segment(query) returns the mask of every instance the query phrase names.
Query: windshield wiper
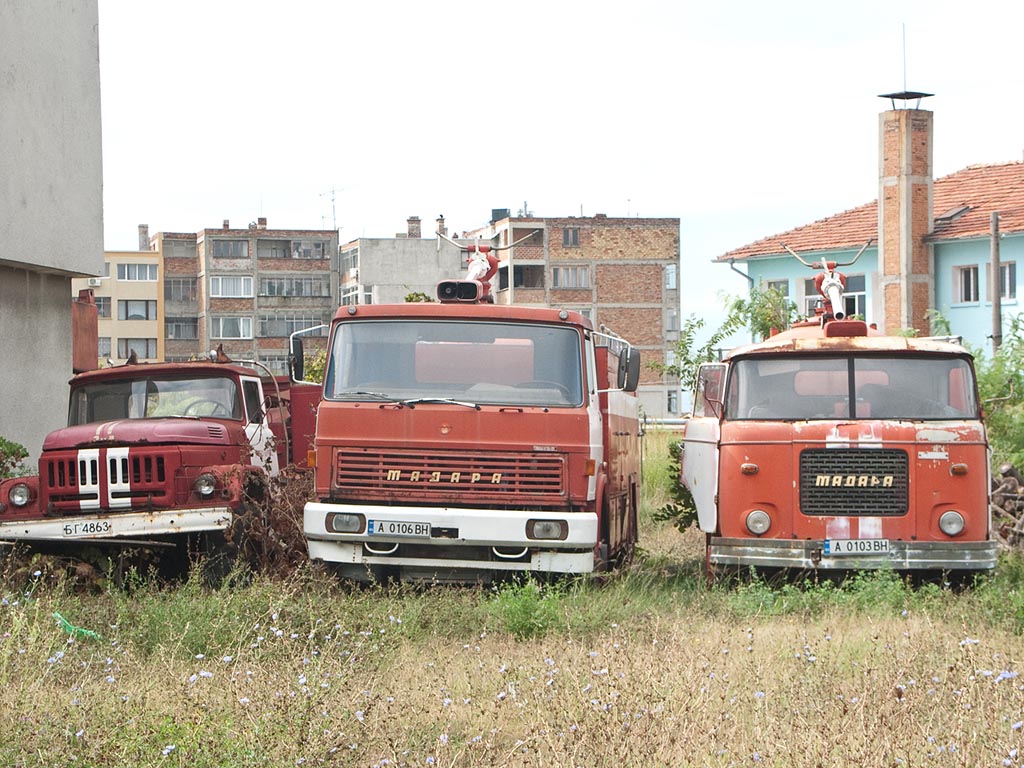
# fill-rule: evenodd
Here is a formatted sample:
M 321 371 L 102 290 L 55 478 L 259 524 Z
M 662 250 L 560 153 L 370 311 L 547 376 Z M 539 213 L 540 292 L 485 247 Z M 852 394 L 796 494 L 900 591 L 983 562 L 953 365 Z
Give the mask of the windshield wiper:
M 412 398 L 400 401 L 401 405 L 413 407 L 417 404 L 425 403 L 457 405 L 478 410 L 482 409 L 478 404 L 465 401 L 460 401 L 448 398 L 438 397 L 421 397 L 419 398 Z
M 358 391 L 346 391 L 340 392 L 335 396 L 339 396 L 357 395 L 374 397 L 379 399 L 391 401 L 395 400 L 395 398 L 385 393 L 370 391 L 356 390 Z

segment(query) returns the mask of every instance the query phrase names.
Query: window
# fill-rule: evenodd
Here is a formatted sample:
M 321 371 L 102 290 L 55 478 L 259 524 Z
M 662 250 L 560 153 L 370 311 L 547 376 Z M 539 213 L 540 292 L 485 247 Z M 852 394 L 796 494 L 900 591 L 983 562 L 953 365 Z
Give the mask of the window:
M 111 337 L 101 337 L 98 338 L 98 357 L 103 358 L 109 358 L 111 354 Z
M 678 288 L 678 264 L 669 264 L 665 266 L 664 275 L 665 279 L 664 284 L 665 289 L 670 290 L 674 290 Z
M 158 278 L 158 264 L 123 263 L 117 264 L 117 279 L 125 281 L 156 281 Z
M 866 279 L 864 275 L 848 275 L 847 282 L 844 292 L 844 311 L 847 317 L 857 316 L 863 319 L 866 315 Z
M 291 252 L 292 258 L 301 259 L 325 259 L 328 255 L 329 245 L 327 241 L 307 240 L 296 240 L 291 242 Z
M 309 315 L 264 315 L 259 317 L 259 327 L 258 336 L 263 337 L 286 337 L 295 332 L 321 324 L 322 320 L 319 316 Z
M 590 288 L 590 271 L 588 266 L 576 266 L 574 267 L 552 267 L 552 288 Z
M 665 322 L 665 332 L 676 332 L 679 330 L 678 317 L 678 310 L 674 309 L 669 309 L 666 311 Z
M 118 320 L 155 320 L 157 316 L 156 300 L 118 300 Z
M 221 339 L 252 339 L 252 317 L 237 317 L 215 316 L 210 318 L 210 337 Z
M 789 280 L 767 280 L 765 286 L 767 290 L 774 290 L 784 297 L 789 297 Z
M 544 282 L 545 268 L 541 265 L 530 265 L 526 266 L 516 265 L 513 268 L 514 287 L 530 289 L 535 288 L 544 288 Z M 499 290 L 506 290 L 508 287 L 508 269 L 500 269 L 498 274 L 499 280 Z
M 979 270 L 977 265 L 972 265 L 968 266 L 954 267 L 954 301 L 961 303 L 979 302 L 978 274 Z
M 260 296 L 293 296 L 326 297 L 330 295 L 328 284 L 326 278 L 316 277 L 283 277 L 279 278 L 260 278 Z
M 226 276 L 211 276 L 210 281 L 211 298 L 252 298 L 253 277 L 249 276 L 230 277 Z
M 260 355 L 260 361 L 266 366 L 276 375 L 283 375 L 288 373 L 288 356 L 284 355 Z
M 257 252 L 258 258 L 270 258 L 285 259 L 290 257 L 290 241 L 286 240 L 275 241 L 273 240 L 259 240 L 257 243 Z
M 196 243 L 193 239 L 188 241 L 182 240 L 172 240 L 164 238 L 162 246 L 164 258 L 190 258 L 195 259 L 197 255 Z
M 1015 262 L 1001 262 L 1000 267 L 1000 299 L 1012 301 L 1016 299 L 1016 285 L 1017 279 Z M 987 288 L 986 297 L 987 302 L 992 300 L 992 288 L 993 282 L 991 278 L 991 264 L 987 264 L 986 269 Z
M 678 392 L 670 389 L 667 393 L 667 399 L 666 408 L 668 413 L 675 414 L 679 412 L 678 401 Z
M 176 317 L 165 318 L 165 338 L 177 340 L 193 340 L 198 338 L 198 318 Z
M 562 230 L 563 236 L 563 247 L 579 247 L 580 243 L 579 236 L 579 227 L 567 227 Z
M 111 318 L 111 297 L 95 297 L 95 301 L 97 308 L 99 318 Z
M 343 274 L 350 270 L 357 269 L 359 265 L 359 252 L 358 248 L 353 248 L 342 252 L 340 258 L 339 271 Z
M 848 275 L 844 294 L 844 306 L 842 310 L 848 318 L 855 315 L 862 318 L 866 316 L 866 277 L 862 275 Z M 822 306 L 819 302 L 823 300 L 815 285 L 815 278 L 804 279 L 804 315 L 813 316 L 817 307 Z
M 194 302 L 198 299 L 196 278 L 189 277 L 187 278 L 165 278 L 164 289 L 164 296 L 166 301 L 179 301 Z
M 119 359 L 127 359 L 133 351 L 139 359 L 154 359 L 157 355 L 157 343 L 155 338 L 123 338 L 118 340 L 118 348 L 117 353 Z
M 249 244 L 247 240 L 212 240 L 212 254 L 214 258 L 230 258 L 237 259 L 248 258 L 249 254 Z

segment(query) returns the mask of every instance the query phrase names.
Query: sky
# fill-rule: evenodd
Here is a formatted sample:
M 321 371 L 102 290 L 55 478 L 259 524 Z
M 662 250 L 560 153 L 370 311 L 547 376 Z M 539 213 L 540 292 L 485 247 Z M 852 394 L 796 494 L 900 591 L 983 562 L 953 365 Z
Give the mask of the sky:
M 105 249 L 137 250 L 139 223 L 156 232 L 188 232 L 268 218 L 268 227 L 339 229 L 342 243 L 357 237 L 388 237 L 405 230 L 408 216 L 420 216 L 425 234 L 443 214 L 451 233 L 484 226 L 495 207 L 542 216 L 676 217 L 680 219 L 682 314 L 715 318 L 726 294 L 741 295 L 747 282 L 711 259 L 739 246 L 874 200 L 878 193 L 878 114 L 891 106 L 877 95 L 910 89 L 935 94 L 920 104 L 935 113 L 934 171 L 937 178 L 973 164 L 1024 160 L 1024 72 L 1019 55 L 1024 3 L 932 0 L 665 2 L 548 1 L 544 2 L 290 0 L 286 3 L 257 0 L 99 0 Z

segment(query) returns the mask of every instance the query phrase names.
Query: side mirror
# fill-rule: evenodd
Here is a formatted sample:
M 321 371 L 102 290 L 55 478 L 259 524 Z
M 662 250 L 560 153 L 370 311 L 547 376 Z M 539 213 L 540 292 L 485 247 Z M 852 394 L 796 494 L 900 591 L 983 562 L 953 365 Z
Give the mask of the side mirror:
M 640 371 L 640 352 L 635 348 L 629 347 L 619 355 L 619 362 L 617 374 L 617 384 L 618 388 L 628 392 L 632 392 L 636 391 L 639 381 Z
M 304 373 L 304 349 L 302 341 L 299 336 L 291 336 L 291 346 L 288 363 L 289 363 L 290 377 L 292 381 L 303 381 Z
M 696 390 L 693 405 L 693 416 L 712 416 L 716 418 L 721 418 L 724 410 L 724 390 L 726 365 L 718 363 L 702 364 L 698 371 Z

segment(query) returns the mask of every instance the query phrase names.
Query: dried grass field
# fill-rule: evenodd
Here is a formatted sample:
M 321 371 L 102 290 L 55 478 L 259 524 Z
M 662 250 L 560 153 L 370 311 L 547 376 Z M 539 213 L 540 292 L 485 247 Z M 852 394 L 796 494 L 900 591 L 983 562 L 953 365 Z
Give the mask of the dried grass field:
M 700 577 L 702 538 L 653 522 L 649 512 L 665 501 L 664 435 L 647 437 L 647 487 L 640 556 L 631 568 L 600 583 L 522 584 L 495 588 L 350 589 L 314 568 L 284 578 L 255 577 L 209 593 L 193 581 L 172 589 L 140 578 L 127 587 L 82 591 L 42 570 L 0 584 L 0 766 L 1024 766 L 1024 561 L 1006 559 L 995 576 L 964 590 L 952 590 L 940 583 L 910 586 L 889 573 L 867 576 L 834 585 L 748 583 L 708 589 Z

